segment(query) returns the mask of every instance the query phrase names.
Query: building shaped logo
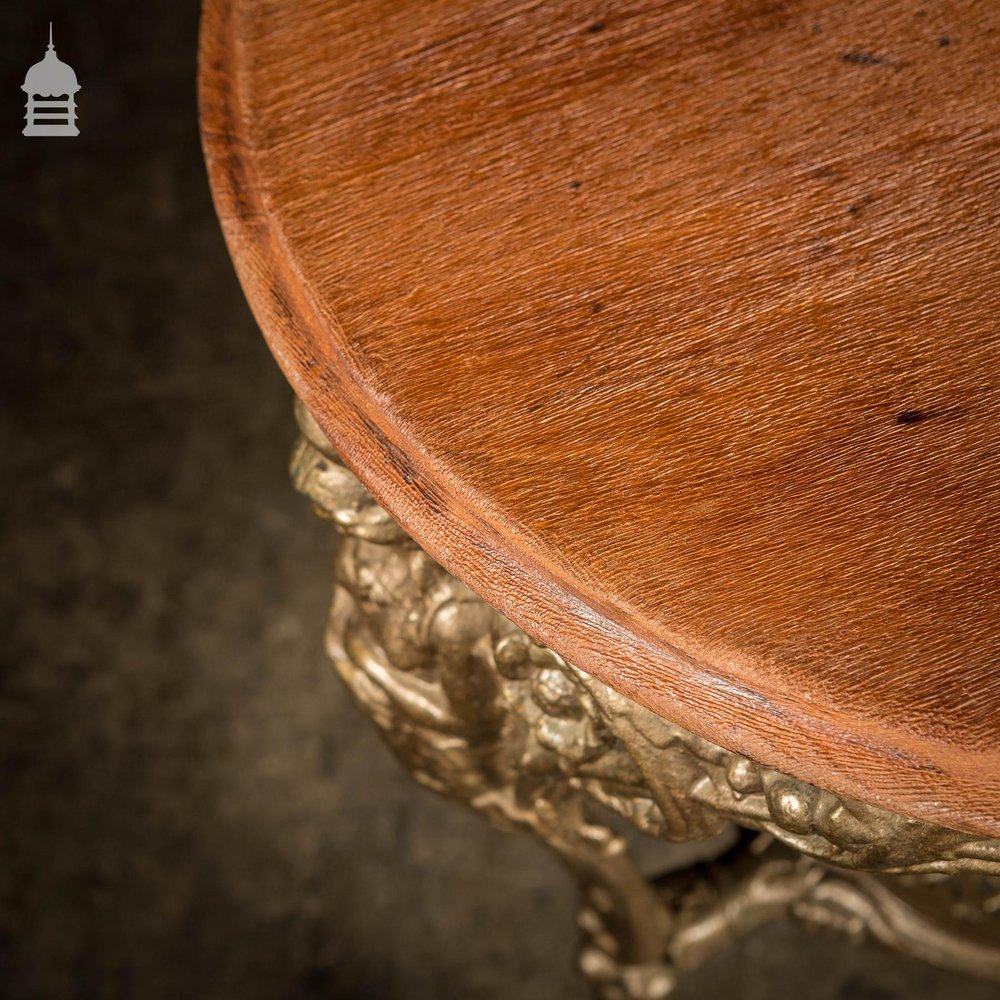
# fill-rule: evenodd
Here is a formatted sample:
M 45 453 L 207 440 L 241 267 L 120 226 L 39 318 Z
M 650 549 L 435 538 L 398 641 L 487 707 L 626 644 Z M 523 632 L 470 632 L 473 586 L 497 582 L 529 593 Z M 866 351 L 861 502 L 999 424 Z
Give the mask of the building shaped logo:
M 21 89 L 27 93 L 26 123 L 23 134 L 30 136 L 77 136 L 75 94 L 81 89 L 73 69 L 57 57 L 52 40 L 52 26 L 50 22 L 48 48 L 43 59 L 29 68 Z

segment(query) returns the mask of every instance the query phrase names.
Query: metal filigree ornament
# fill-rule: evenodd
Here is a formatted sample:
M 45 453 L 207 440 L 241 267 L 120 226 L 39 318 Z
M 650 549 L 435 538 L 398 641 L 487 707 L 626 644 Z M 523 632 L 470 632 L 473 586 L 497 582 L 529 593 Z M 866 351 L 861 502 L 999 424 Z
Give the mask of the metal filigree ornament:
M 580 968 L 604 1000 L 651 1000 L 669 995 L 680 971 L 694 967 L 737 935 L 769 921 L 790 917 L 860 937 L 866 935 L 939 966 L 1000 981 L 1000 841 L 974 837 L 838 796 L 756 764 L 662 719 L 572 666 L 518 629 L 430 558 L 394 523 L 341 461 L 301 403 L 296 410 L 302 434 L 291 461 L 295 484 L 340 533 L 327 651 L 358 704 L 373 719 L 396 756 L 420 783 L 473 807 L 503 829 L 528 831 L 548 844 L 572 870 L 582 890 Z M 698 841 L 729 834 L 729 846 L 714 860 L 652 876 L 641 870 L 630 849 L 629 827 L 661 842 Z

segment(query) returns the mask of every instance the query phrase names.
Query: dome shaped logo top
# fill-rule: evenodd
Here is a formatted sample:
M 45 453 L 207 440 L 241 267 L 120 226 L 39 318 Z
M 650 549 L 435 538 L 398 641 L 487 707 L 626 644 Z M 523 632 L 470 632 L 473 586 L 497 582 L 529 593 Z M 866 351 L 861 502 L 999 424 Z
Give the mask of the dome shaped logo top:
M 73 69 L 58 58 L 52 40 L 52 26 L 50 22 L 49 29 L 49 44 L 43 59 L 29 68 L 21 89 L 27 93 L 26 123 L 22 134 L 32 136 L 77 136 L 75 94 L 81 89 Z

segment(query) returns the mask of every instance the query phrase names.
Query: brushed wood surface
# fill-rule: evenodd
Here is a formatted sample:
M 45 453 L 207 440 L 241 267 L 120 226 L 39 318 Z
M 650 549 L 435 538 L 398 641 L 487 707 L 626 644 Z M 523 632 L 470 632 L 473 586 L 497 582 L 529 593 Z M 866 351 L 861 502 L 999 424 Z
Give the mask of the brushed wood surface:
M 826 788 L 948 826 L 1000 836 L 1000 684 L 997 606 L 997 351 L 1000 242 L 1000 4 L 882 1 L 604 3 L 521 0 L 207 0 L 203 20 L 200 83 L 202 132 L 218 211 L 246 294 L 280 364 L 315 417 L 374 495 L 434 557 L 528 631 L 633 699 L 722 745 Z

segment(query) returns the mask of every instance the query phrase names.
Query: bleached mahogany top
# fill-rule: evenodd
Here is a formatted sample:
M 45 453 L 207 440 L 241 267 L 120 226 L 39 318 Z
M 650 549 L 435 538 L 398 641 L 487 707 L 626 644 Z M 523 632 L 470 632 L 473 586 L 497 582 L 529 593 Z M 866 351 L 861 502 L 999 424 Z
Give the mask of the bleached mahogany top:
M 248 299 L 287 377 L 365 485 L 435 558 L 540 640 L 637 701 L 718 743 L 828 789 L 959 829 L 1000 836 L 1000 671 L 998 667 L 998 314 L 1000 245 L 1000 4 L 879 0 L 571 2 L 567 0 L 209 0 L 204 11 L 200 73 L 202 130 L 217 207 Z

